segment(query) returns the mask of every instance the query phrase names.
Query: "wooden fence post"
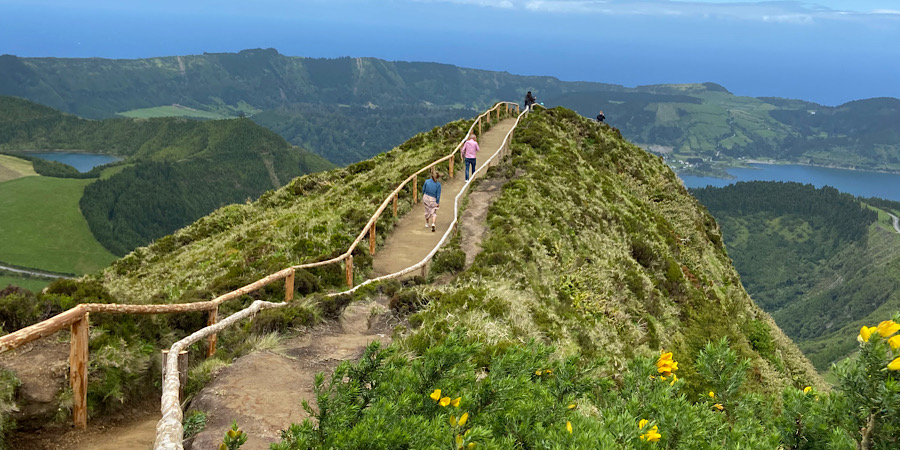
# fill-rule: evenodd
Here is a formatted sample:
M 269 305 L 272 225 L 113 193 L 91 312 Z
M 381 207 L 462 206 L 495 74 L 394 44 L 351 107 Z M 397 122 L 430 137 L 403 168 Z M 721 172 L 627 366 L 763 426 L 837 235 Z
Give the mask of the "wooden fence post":
M 179 376 L 179 403 L 182 403 L 184 397 L 183 392 L 187 380 L 188 370 L 188 352 L 183 350 L 184 351 L 179 352 L 177 363 Z M 168 362 L 168 357 L 169 350 L 162 350 L 162 369 L 163 387 L 165 384 L 165 375 Z
M 76 427 L 85 429 L 87 425 L 87 397 L 88 375 L 89 343 L 89 314 L 85 313 L 82 318 L 71 324 L 70 353 L 69 363 L 70 367 L 70 382 L 73 393 L 73 419 Z
M 397 216 L 398 208 L 398 195 L 396 192 L 393 197 L 393 215 L 396 219 Z
M 285 302 L 289 302 L 293 299 L 294 295 L 294 290 L 295 272 L 296 271 L 292 270 L 285 279 Z
M 416 174 L 413 178 L 413 196 L 412 201 L 413 205 L 417 204 L 418 200 L 418 189 L 417 176 Z
M 207 358 L 214 356 L 216 351 L 217 335 L 218 334 L 214 333 L 209 336 L 208 343 Z M 209 310 L 207 326 L 211 326 L 217 323 L 218 307 L 217 305 L 214 309 Z
M 451 158 L 449 160 L 449 170 L 448 174 L 451 179 L 454 177 L 454 168 L 455 152 L 451 154 Z
M 352 254 L 347 256 L 345 260 L 346 280 L 348 288 L 353 288 L 353 258 Z
M 376 237 L 376 228 L 377 218 L 373 221 L 371 226 L 369 230 L 369 239 L 370 255 L 375 255 Z
M 479 138 L 481 137 L 483 133 L 482 130 L 482 117 L 484 116 L 480 116 L 478 119 L 478 134 Z

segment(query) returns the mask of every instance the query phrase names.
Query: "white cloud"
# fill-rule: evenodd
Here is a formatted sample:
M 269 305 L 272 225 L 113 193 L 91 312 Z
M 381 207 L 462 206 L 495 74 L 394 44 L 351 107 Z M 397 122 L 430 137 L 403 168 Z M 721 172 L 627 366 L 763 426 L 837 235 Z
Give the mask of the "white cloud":
M 824 6 L 824 0 L 798 1 L 738 1 L 696 0 L 640 0 L 636 1 L 618 0 L 459 0 L 416 0 L 421 1 L 458 3 L 490 7 L 525 10 L 534 12 L 562 14 L 635 15 L 741 19 L 794 24 L 809 24 L 821 19 L 842 19 L 878 16 L 885 17 L 894 17 L 900 15 L 900 10 L 886 9 L 873 9 L 867 12 Z M 853 5 L 852 1 L 840 5 Z M 834 0 L 830 0 L 830 4 L 835 4 Z

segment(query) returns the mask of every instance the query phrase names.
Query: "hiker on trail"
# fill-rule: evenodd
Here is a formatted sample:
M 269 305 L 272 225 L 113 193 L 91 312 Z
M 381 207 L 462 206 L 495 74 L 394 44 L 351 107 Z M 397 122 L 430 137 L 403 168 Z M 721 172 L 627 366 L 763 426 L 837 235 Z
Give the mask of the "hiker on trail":
M 477 142 L 475 133 L 472 133 L 463 146 L 461 153 L 464 159 L 465 171 L 465 181 L 470 182 L 470 166 L 471 168 L 471 175 L 474 176 L 476 165 L 476 155 L 480 148 Z
M 605 116 L 602 109 L 596 117 L 597 122 L 602 124 L 605 119 Z
M 439 207 L 441 192 L 440 174 L 432 167 L 431 177 L 423 183 L 423 203 L 425 211 L 426 230 L 429 226 L 432 232 L 436 231 L 435 226 L 437 210 Z
M 525 110 L 529 110 L 531 105 L 532 105 L 537 102 L 536 101 L 535 97 L 533 96 L 531 91 L 528 91 L 525 98 Z

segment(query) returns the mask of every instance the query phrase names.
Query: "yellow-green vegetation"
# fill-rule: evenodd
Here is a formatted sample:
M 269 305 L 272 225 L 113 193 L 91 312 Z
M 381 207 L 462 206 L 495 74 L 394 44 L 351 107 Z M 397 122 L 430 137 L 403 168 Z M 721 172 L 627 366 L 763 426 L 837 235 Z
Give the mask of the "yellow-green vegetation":
M 168 117 L 183 117 L 207 119 L 222 119 L 232 117 L 231 116 L 203 110 L 180 106 L 171 105 L 167 106 L 162 106 L 147 108 L 142 108 L 118 113 L 118 115 L 131 118 L 145 118 Z
M 117 258 L 99 244 L 90 231 L 77 205 L 86 185 L 94 180 L 67 179 L 44 177 L 26 177 L 0 184 L 0 261 L 16 266 L 70 274 L 81 274 L 94 272 L 108 265 Z
M 252 203 L 229 205 L 170 235 L 157 240 L 151 245 L 137 249 L 111 266 L 102 276 L 111 293 L 122 301 L 131 303 L 176 302 L 219 295 L 293 264 L 327 259 L 345 252 L 386 196 L 405 178 L 422 167 L 447 154 L 456 146 L 472 122 L 458 121 L 418 135 L 396 149 L 342 169 L 299 177 L 278 191 L 269 191 Z M 308 292 L 343 284 L 343 268 L 338 264 L 298 273 Z M 354 252 L 357 277 L 364 277 L 371 264 L 366 241 Z M 383 214 L 376 227 L 379 242 L 392 230 L 394 220 L 391 214 Z M 408 212 L 411 202 L 411 184 L 400 195 L 400 213 Z
M 0 183 L 18 178 L 37 175 L 30 161 L 25 160 L 8 155 L 0 154 Z

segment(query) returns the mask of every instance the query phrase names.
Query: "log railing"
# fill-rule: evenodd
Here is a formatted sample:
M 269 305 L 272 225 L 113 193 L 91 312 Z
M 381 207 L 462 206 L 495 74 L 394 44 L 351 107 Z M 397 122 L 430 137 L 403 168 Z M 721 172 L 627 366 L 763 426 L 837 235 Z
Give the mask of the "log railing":
M 477 126 L 480 134 L 485 120 L 500 120 L 503 113 L 508 116 L 515 110 L 517 117 L 516 126 L 525 113 L 520 114 L 518 103 L 500 102 L 489 110 L 477 117 L 463 139 L 448 155 L 437 160 L 410 175 L 387 196 L 346 252 L 328 260 L 291 266 L 240 288 L 207 301 L 179 304 L 136 305 L 132 304 L 80 304 L 49 319 L 0 337 L 0 353 L 12 350 L 27 343 L 53 334 L 66 327 L 70 327 L 70 381 L 73 392 L 73 419 L 77 427 L 87 427 L 87 382 L 89 319 L 89 313 L 162 314 L 205 311 L 209 313 L 208 326 L 173 344 L 167 356 L 163 387 L 162 408 L 163 418 L 159 421 L 156 448 L 181 448 L 182 418 L 178 393 L 180 389 L 178 359 L 183 349 L 203 338 L 208 338 L 207 356 L 215 354 L 216 334 L 226 327 L 265 308 L 284 306 L 294 298 L 294 271 L 344 262 L 348 291 L 327 294 L 331 296 L 348 294 L 367 284 L 401 276 L 424 267 L 449 237 L 457 225 L 459 200 L 470 184 L 465 184 L 455 200 L 453 223 L 433 250 L 419 263 L 399 272 L 368 280 L 354 287 L 353 251 L 368 233 L 370 254 L 375 254 L 375 231 L 377 221 L 389 204 L 393 203 L 393 213 L 396 217 L 399 194 L 408 184 L 412 184 L 412 204 L 418 203 L 418 176 L 439 164 L 449 162 L 449 176 L 453 177 L 454 160 L 468 137 Z M 221 321 L 218 320 L 218 308 L 223 302 L 243 296 L 281 279 L 285 279 L 285 301 L 281 303 L 256 301 L 246 308 Z M 505 137 L 500 147 L 472 177 L 477 175 L 501 156 L 507 154 L 515 125 Z
M 206 337 L 213 336 L 226 327 L 254 314 L 262 309 L 283 307 L 288 303 L 273 303 L 256 300 L 251 306 L 230 316 L 221 322 L 197 331 L 172 345 L 168 353 L 163 386 L 161 405 L 162 417 L 158 423 L 155 449 L 183 449 L 183 412 L 181 408 L 179 393 L 181 388 L 176 356 L 184 349 Z M 332 296 L 351 294 L 366 285 L 393 278 L 397 278 L 417 270 L 423 270 L 437 252 L 450 237 L 458 225 L 460 201 L 471 184 L 466 183 L 454 199 L 454 215 L 451 225 L 428 255 L 417 263 L 398 272 L 367 280 L 342 292 L 326 294 Z M 518 105 L 506 103 L 507 114 L 514 107 L 517 114 L 516 122 L 507 133 L 500 146 L 471 177 L 476 177 L 492 165 L 499 162 L 499 158 L 510 154 L 510 146 L 515 130 L 527 111 L 519 112 Z M 379 215 L 403 185 L 411 179 L 415 182 L 415 176 L 411 176 L 386 199 L 354 244 L 351 249 L 362 240 L 369 225 L 373 224 Z M 449 156 L 440 159 L 419 171 L 415 175 L 430 169 L 434 165 L 446 160 Z M 349 264 L 348 275 L 352 270 L 352 257 L 348 250 Z M 470 134 L 475 125 L 481 125 L 477 119 L 466 136 Z M 454 150 L 451 156 L 460 149 L 461 145 Z M 341 256 L 328 261 L 340 260 Z M 484 114 L 491 113 L 496 107 Z M 412 190 L 415 198 L 416 189 Z

